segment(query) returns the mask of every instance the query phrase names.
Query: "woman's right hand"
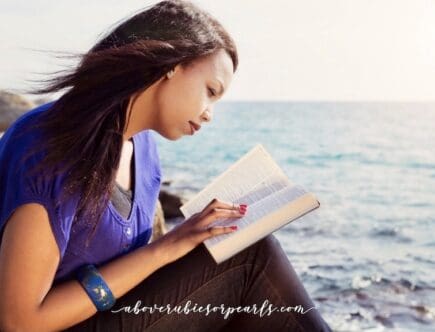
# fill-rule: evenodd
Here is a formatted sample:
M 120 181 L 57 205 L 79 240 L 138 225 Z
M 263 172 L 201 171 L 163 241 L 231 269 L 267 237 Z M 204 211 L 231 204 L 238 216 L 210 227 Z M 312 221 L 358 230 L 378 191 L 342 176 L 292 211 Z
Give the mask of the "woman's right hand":
M 198 245 L 208 238 L 218 235 L 229 233 L 236 231 L 229 226 L 209 226 L 218 219 L 239 218 L 244 216 L 246 211 L 247 205 L 229 204 L 221 201 L 215 198 L 200 212 L 193 215 L 180 224 L 176 226 L 167 233 L 157 239 L 155 245 L 159 246 L 159 251 L 167 264 L 178 259 L 188 253 Z

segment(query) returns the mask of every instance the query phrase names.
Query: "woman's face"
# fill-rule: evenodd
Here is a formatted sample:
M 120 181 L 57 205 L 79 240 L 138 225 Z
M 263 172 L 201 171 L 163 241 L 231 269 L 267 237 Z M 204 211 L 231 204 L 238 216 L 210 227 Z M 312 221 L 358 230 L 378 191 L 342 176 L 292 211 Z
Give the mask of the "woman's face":
M 139 96 L 133 105 L 132 118 L 135 118 L 141 122 L 142 129 L 151 128 L 170 140 L 176 140 L 185 135 L 191 135 L 192 131 L 189 121 L 201 126 L 203 122 L 211 121 L 214 105 L 228 88 L 232 80 L 233 74 L 233 67 L 231 57 L 221 48 L 212 54 L 205 56 L 193 62 L 190 66 L 184 67 L 180 65 L 176 66 L 172 74 L 166 75 L 143 92 Z

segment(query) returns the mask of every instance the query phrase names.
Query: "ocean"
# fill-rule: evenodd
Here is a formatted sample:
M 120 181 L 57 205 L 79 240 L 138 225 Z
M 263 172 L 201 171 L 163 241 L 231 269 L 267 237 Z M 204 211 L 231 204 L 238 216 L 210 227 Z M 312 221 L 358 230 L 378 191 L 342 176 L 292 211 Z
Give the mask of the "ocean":
M 168 189 L 186 199 L 191 197 L 258 143 L 263 145 L 293 182 L 301 185 L 316 195 L 322 206 L 316 211 L 283 227 L 274 233 L 280 241 L 302 282 L 319 310 L 334 331 L 435 331 L 435 104 L 428 103 L 330 102 L 222 102 L 215 105 L 213 120 L 192 136 L 186 136 L 176 141 L 169 141 L 156 133 L 164 181 L 172 181 Z

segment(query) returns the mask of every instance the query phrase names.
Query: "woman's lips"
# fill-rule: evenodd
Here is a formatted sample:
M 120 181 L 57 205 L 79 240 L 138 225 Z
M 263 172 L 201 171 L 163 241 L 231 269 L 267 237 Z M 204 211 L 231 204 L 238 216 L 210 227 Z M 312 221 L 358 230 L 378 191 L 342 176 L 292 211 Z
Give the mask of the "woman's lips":
M 198 131 L 201 127 L 201 126 L 191 121 L 189 121 L 189 123 L 191 126 L 192 130 L 192 134 L 196 131 Z

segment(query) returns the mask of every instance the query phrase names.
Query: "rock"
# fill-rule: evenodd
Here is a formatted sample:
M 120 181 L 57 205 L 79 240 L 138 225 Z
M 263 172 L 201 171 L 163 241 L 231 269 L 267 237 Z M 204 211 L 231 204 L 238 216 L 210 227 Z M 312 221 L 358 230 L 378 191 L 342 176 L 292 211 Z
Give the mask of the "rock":
M 40 106 L 41 105 L 52 101 L 52 99 L 46 97 L 42 97 L 40 98 L 34 99 L 33 102 L 36 106 Z
M 167 232 L 167 228 L 166 226 L 164 214 L 160 200 L 157 200 L 157 204 L 156 211 L 154 218 L 153 227 L 153 232 L 151 238 L 149 242 L 153 242 L 155 240 L 159 238 Z
M 4 91 L 0 91 L 0 132 L 6 131 L 6 130 L 17 118 L 23 114 L 36 106 L 34 103 L 19 95 L 11 93 Z
M 159 194 L 159 198 L 157 202 L 156 211 L 153 222 L 153 233 L 150 242 L 151 242 L 157 239 L 168 232 L 169 229 L 165 221 L 169 219 L 177 220 L 175 219 L 183 220 L 183 216 L 179 208 L 183 204 L 182 200 L 179 196 L 170 193 L 162 189 Z
M 164 213 L 165 218 L 169 218 L 167 219 L 181 217 L 183 216 L 179 208 L 183 203 L 180 197 L 174 194 L 172 194 L 164 190 L 161 190 L 159 194 L 159 199 L 161 203 Z

